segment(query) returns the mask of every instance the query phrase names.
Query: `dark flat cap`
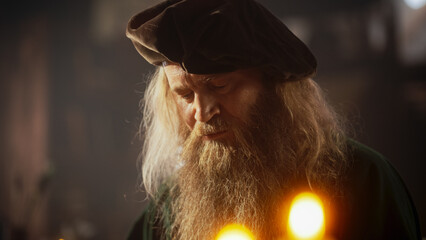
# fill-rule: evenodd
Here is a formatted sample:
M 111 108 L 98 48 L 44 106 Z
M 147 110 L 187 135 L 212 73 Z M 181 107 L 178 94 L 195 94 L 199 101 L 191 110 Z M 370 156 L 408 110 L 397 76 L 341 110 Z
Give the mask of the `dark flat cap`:
M 179 63 L 186 72 L 197 74 L 209 74 L 229 72 L 240 69 L 265 66 L 274 69 L 280 73 L 297 77 L 311 76 L 316 70 L 316 59 L 306 45 L 300 40 L 277 18 L 265 8 L 253 0 L 167 0 L 136 15 L 129 21 L 126 34 L 132 41 L 139 53 L 151 64 L 158 65 L 165 61 Z

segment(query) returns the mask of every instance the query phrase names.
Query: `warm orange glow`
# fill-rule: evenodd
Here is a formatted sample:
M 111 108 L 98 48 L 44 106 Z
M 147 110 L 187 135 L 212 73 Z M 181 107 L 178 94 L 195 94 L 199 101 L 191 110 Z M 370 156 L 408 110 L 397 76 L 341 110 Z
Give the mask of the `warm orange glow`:
M 322 239 L 324 235 L 325 229 L 325 222 L 324 211 L 322 202 L 319 197 L 312 193 L 307 192 L 299 194 L 295 197 L 292 203 L 290 210 L 288 225 L 288 229 L 290 234 L 290 239 L 298 239 L 311 240 Z
M 219 232 L 219 233 L 216 238 L 216 240 L 254 240 L 254 237 L 250 231 L 245 227 L 241 225 L 235 224 L 230 224 L 226 226 Z

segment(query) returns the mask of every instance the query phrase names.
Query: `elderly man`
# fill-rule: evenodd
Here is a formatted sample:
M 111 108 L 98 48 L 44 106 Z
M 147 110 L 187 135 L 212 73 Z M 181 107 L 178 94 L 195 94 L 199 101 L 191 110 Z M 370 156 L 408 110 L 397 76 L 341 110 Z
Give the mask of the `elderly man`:
M 157 66 L 157 71 L 150 79 L 144 98 L 144 119 L 141 126 L 144 138 L 142 172 L 144 185 L 151 201 L 132 231 L 128 239 L 214 239 L 223 227 L 232 223 L 243 225 L 258 239 L 286 239 L 286 217 L 291 199 L 298 193 L 304 191 L 314 192 L 322 199 L 326 213 L 326 236 L 336 239 L 421 239 L 416 212 L 408 192 L 399 176 L 383 156 L 371 149 L 347 137 L 338 117 L 324 100 L 320 88 L 311 78 L 316 70 L 316 60 L 310 51 L 282 22 L 254 0 L 169 0 L 133 16 L 128 25 L 127 34 L 140 54 L 150 63 Z

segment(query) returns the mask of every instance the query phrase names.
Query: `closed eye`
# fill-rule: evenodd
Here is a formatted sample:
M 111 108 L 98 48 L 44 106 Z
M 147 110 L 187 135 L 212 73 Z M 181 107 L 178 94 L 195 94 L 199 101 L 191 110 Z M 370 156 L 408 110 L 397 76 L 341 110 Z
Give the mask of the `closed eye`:
M 215 90 L 219 90 L 223 89 L 228 86 L 229 81 L 227 79 L 221 78 L 215 78 L 217 79 L 213 79 L 210 81 L 209 82 L 211 89 Z
M 212 88 L 217 89 L 221 89 L 226 87 L 226 84 L 222 85 L 212 85 Z
M 190 93 L 183 94 L 179 94 L 180 97 L 188 101 L 192 99 L 193 97 L 193 92 L 188 92 Z
M 179 87 L 174 89 L 173 90 L 178 97 L 183 99 L 187 101 L 191 100 L 193 97 L 193 91 L 188 88 L 182 88 L 184 87 L 180 88 Z

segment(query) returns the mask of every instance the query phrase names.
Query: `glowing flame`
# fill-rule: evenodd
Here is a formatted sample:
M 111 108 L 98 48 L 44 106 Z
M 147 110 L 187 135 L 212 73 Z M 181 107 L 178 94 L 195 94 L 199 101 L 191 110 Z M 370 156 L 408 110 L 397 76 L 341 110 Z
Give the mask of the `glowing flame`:
M 219 233 L 216 238 L 216 240 L 254 240 L 254 237 L 250 231 L 245 227 L 241 225 L 235 224 L 231 224 L 226 226 L 219 232 Z
M 320 239 L 324 236 L 325 228 L 325 221 L 324 214 L 323 205 L 321 201 L 315 194 L 311 193 L 301 193 L 295 197 L 293 201 L 290 209 L 289 220 L 288 229 L 289 227 L 289 233 L 292 234 L 292 239 Z

